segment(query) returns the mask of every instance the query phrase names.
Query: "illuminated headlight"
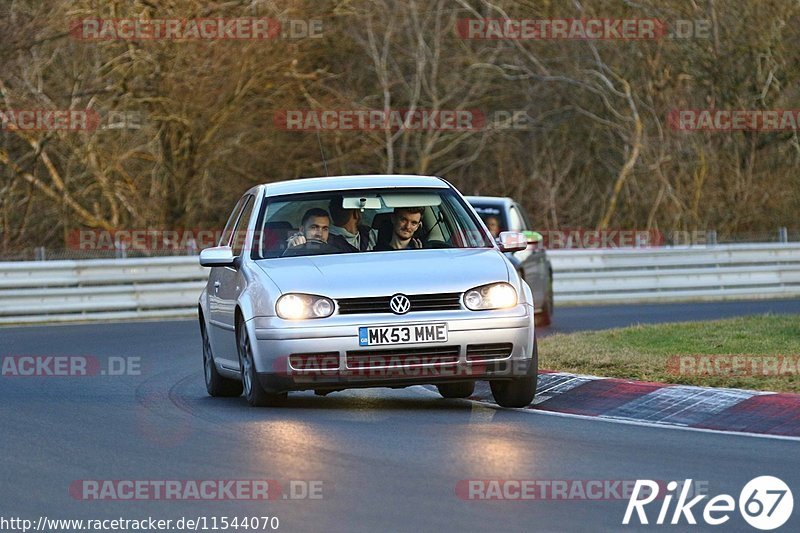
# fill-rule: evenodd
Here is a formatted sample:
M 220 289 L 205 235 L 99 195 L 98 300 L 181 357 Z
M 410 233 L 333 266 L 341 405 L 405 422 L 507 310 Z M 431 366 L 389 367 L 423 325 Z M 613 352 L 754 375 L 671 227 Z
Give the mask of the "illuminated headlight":
M 302 294 L 287 294 L 280 297 L 276 303 L 276 311 L 279 317 L 290 320 L 324 318 L 330 316 L 334 310 L 334 302 L 326 297 Z
M 512 307 L 517 304 L 517 294 L 515 289 L 508 283 L 501 282 L 477 287 L 466 292 L 464 296 L 464 302 L 467 308 L 471 310 L 481 310 L 507 308 Z

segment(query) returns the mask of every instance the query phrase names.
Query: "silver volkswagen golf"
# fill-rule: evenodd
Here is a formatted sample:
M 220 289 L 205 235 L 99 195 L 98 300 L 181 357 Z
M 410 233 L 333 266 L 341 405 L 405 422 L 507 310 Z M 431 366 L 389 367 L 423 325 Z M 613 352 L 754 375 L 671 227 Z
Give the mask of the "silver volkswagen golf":
M 475 212 L 456 189 L 442 178 L 404 175 L 367 175 L 301 179 L 260 185 L 248 190 L 235 206 L 217 247 L 202 250 L 199 263 L 211 268 L 208 284 L 198 300 L 206 386 L 210 396 L 245 396 L 252 406 L 275 406 L 285 402 L 289 391 L 312 390 L 319 394 L 356 387 L 404 387 L 423 384 L 434 384 L 445 399 L 470 397 L 476 380 L 488 380 L 496 402 L 501 406 L 520 407 L 530 404 L 536 391 L 538 358 L 534 324 L 534 303 L 530 289 L 502 253 L 525 249 L 527 242 L 522 233 L 504 232 L 496 243 Z

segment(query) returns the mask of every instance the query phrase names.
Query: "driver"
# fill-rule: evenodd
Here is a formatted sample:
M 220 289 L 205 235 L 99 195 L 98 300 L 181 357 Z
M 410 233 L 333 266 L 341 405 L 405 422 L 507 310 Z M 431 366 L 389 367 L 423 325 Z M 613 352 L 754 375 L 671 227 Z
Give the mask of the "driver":
M 330 223 L 330 216 L 326 211 L 320 208 L 311 208 L 305 212 L 302 218 L 300 232 L 291 236 L 288 240 L 288 247 L 292 248 L 300 246 L 308 242 L 309 240 L 314 241 L 328 242 Z
M 498 237 L 501 230 L 500 222 L 498 217 L 494 215 L 487 215 L 483 220 L 490 232 L 495 239 Z

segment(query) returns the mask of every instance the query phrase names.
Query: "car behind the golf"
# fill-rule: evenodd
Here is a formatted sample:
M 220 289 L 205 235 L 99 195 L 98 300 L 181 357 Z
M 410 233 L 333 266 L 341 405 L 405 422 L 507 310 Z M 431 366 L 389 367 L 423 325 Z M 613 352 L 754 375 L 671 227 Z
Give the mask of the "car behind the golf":
M 470 397 L 476 380 L 488 380 L 496 402 L 501 406 L 520 407 L 530 404 L 536 391 L 538 361 L 532 293 L 503 253 L 526 248 L 527 241 L 521 233 L 505 232 L 496 244 L 471 207 L 451 184 L 437 177 L 392 175 L 388 176 L 350 176 L 304 179 L 253 186 L 234 207 L 218 246 L 201 251 L 200 264 L 213 268 L 199 302 L 206 386 L 211 396 L 239 396 L 243 390 L 249 403 L 256 406 L 283 404 L 289 391 L 314 390 L 320 394 L 355 387 L 401 387 L 434 383 L 445 398 Z M 312 242 L 287 250 L 287 240 L 298 231 L 304 213 L 313 207 L 328 210 L 332 199 L 362 213 L 362 223 L 370 225 L 380 241 L 392 235 L 391 215 L 395 208 L 423 207 L 422 223 L 414 236 L 422 242 L 423 249 L 341 252 L 329 244 Z
M 497 219 L 501 231 L 507 231 L 521 232 L 526 236 L 528 243 L 528 248 L 506 254 L 520 276 L 530 285 L 536 305 L 536 326 L 550 326 L 554 310 L 553 285 L 553 272 L 551 263 L 541 242 L 542 236 L 538 232 L 534 231 L 526 212 L 517 202 L 510 198 L 504 197 L 476 196 L 467 196 L 466 199 L 482 218 L 493 217 Z

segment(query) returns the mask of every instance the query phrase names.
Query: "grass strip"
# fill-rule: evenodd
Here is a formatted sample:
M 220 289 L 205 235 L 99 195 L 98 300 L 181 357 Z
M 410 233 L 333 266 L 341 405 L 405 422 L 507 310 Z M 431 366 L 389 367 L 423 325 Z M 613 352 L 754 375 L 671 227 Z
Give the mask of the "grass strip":
M 539 339 L 540 368 L 556 371 L 668 383 L 800 393 L 800 315 L 771 315 L 767 314 L 712 321 L 642 325 L 601 331 L 554 335 Z

